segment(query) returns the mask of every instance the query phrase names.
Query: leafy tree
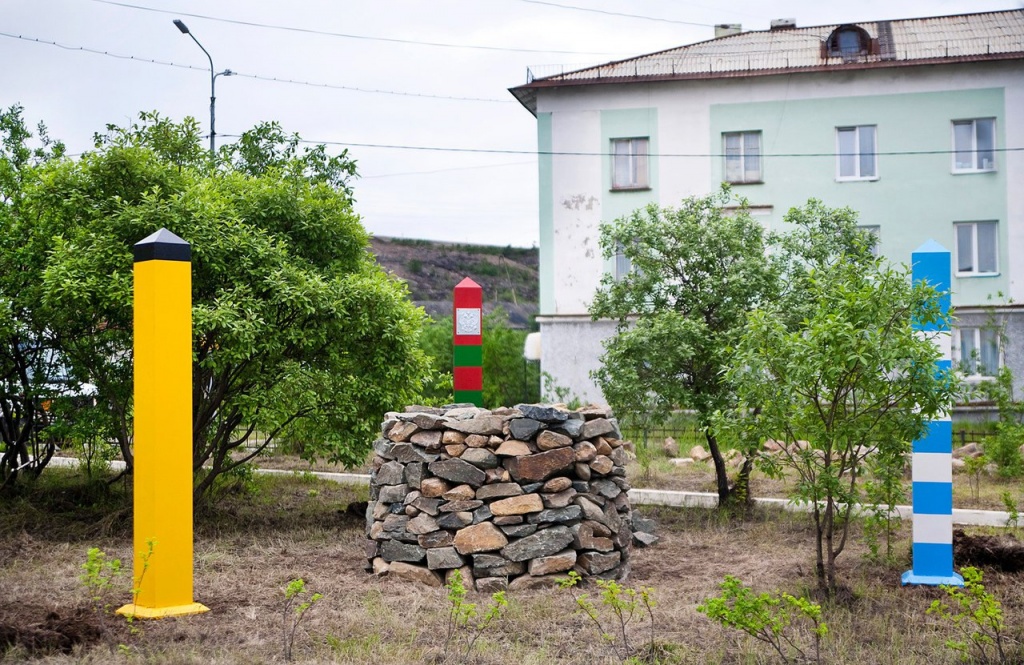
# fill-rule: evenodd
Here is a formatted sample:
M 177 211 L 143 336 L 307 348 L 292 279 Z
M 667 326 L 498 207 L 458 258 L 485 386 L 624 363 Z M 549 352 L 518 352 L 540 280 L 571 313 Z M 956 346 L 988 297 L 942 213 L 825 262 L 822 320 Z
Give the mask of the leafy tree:
M 49 139 L 44 125 L 38 125 L 38 147 L 29 146 L 32 135 L 25 124 L 20 105 L 0 112 L 0 415 L 0 488 L 11 485 L 22 472 L 36 477 L 47 464 L 55 451 L 52 402 L 63 394 L 61 358 L 56 349 L 53 326 L 42 305 L 40 288 L 46 255 L 45 234 L 39 234 L 38 223 L 25 204 L 25 192 L 35 184 L 41 164 L 64 157 L 64 145 Z
M 299 153 L 297 137 L 285 138 L 276 125 L 263 125 L 244 135 L 238 147 L 225 149 L 213 160 L 201 149 L 196 122 L 173 123 L 154 114 L 143 114 L 140 123 L 126 129 L 109 127 L 94 152 L 44 168 L 30 198 L 34 214 L 62 233 L 54 239 L 43 281 L 44 299 L 59 315 L 59 328 L 68 333 L 64 346 L 75 375 L 98 385 L 101 403 L 118 425 L 115 437 L 129 466 L 131 402 L 132 244 L 163 226 L 191 243 L 193 260 L 193 452 L 198 494 L 208 491 L 219 475 L 243 464 L 277 440 L 291 441 L 306 456 L 353 464 L 362 461 L 381 413 L 417 396 L 427 367 L 417 343 L 423 316 L 408 300 L 404 286 L 386 276 L 368 252 L 368 236 L 353 211 L 346 176 L 356 172 L 350 159 L 328 157 L 321 147 Z M 261 442 L 254 448 L 241 447 L 253 436 Z
M 523 356 L 524 347 L 527 331 L 509 327 L 507 312 L 499 308 L 484 316 L 482 353 L 483 357 L 483 399 L 486 406 L 493 407 L 536 402 L 540 400 L 540 377 L 538 364 L 526 361 Z M 453 360 L 452 321 L 451 316 L 432 321 L 424 328 L 421 343 L 430 363 L 434 377 L 451 373 Z M 452 398 L 451 379 L 435 385 L 426 393 L 431 400 L 440 403 L 449 403 Z
M 725 379 L 736 384 L 739 402 L 732 414 L 748 436 L 774 439 L 788 444 L 779 454 L 760 458 L 766 471 L 775 477 L 791 470 L 797 478 L 791 498 L 810 504 L 816 532 L 816 575 L 821 591 L 836 591 L 836 560 L 846 545 L 851 512 L 858 500 L 865 459 L 874 449 L 882 459 L 902 459 L 929 419 L 951 406 L 955 386 L 951 372 L 935 372 L 936 345 L 915 333 L 911 322 L 935 323 L 942 319 L 936 291 L 926 284 L 911 284 L 907 272 L 887 266 L 879 259 L 861 259 L 837 262 L 807 272 L 807 317 L 794 328 L 784 302 L 764 306 L 751 314 Z
M 750 456 L 745 460 L 735 485 L 730 485 L 718 432 L 711 418 L 715 412 L 734 405 L 733 389 L 723 374 L 730 361 L 730 348 L 737 343 L 747 312 L 778 296 L 782 262 L 768 255 L 769 240 L 761 225 L 749 215 L 744 205 L 730 214 L 722 209 L 731 199 L 727 188 L 717 194 L 688 198 L 677 208 L 663 208 L 652 204 L 610 224 L 602 224 L 600 244 L 606 259 L 620 251 L 630 260 L 634 270 L 619 279 L 605 274 L 589 311 L 594 318 L 612 318 L 618 322 L 616 334 L 606 342 L 601 368 L 593 374 L 610 405 L 624 417 L 643 409 L 664 418 L 674 408 L 694 409 L 714 463 L 720 506 L 747 494 L 747 481 L 752 465 Z

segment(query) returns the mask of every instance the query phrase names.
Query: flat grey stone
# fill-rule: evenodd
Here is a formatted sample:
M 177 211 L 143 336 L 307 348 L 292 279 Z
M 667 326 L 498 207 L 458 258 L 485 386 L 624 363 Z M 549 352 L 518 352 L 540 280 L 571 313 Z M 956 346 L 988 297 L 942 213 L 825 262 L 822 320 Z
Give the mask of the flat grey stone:
M 527 521 L 532 524 L 556 523 L 561 524 L 573 522 L 582 519 L 583 515 L 582 509 L 577 505 L 570 505 L 563 508 L 546 509 L 538 513 L 532 514 L 528 516 Z
M 610 420 L 603 418 L 597 418 L 597 419 L 586 421 L 581 433 L 583 439 L 590 439 L 611 434 L 615 434 L 617 430 L 614 424 Z
M 423 512 L 431 516 L 436 516 L 439 511 L 439 506 L 442 500 L 435 498 L 428 498 L 420 496 L 414 500 L 411 505 Z
M 505 525 L 498 527 L 510 538 L 520 538 L 531 535 L 537 532 L 539 526 L 532 524 L 519 524 L 517 525 Z
M 542 423 L 531 418 L 514 418 L 508 422 L 510 433 L 513 439 L 521 440 L 525 441 L 533 438 L 543 427 Z
M 373 448 L 376 454 L 387 460 L 395 459 L 392 450 L 394 444 L 383 438 L 379 438 L 373 442 Z
M 496 483 L 480 487 L 476 492 L 476 498 L 483 500 L 505 498 L 524 494 L 523 488 L 517 483 Z
M 615 498 L 622 492 L 618 485 L 611 480 L 605 479 L 598 479 L 600 480 L 595 480 L 590 483 L 592 491 L 605 497 L 611 499 Z
M 524 561 L 535 558 L 552 555 L 566 548 L 573 540 L 573 533 L 566 526 L 555 526 L 511 542 L 501 550 L 501 554 L 511 561 Z
M 474 488 L 483 485 L 486 479 L 486 474 L 482 470 L 471 464 L 460 459 L 450 459 L 432 462 L 428 466 L 428 470 L 435 476 L 454 482 L 468 484 Z
M 469 448 L 462 453 L 460 459 L 482 469 L 492 469 L 498 467 L 498 459 L 496 455 L 485 448 Z
M 444 547 L 440 548 L 428 549 L 426 553 L 427 566 L 430 570 L 458 568 L 465 564 L 464 558 L 460 555 L 454 547 Z
M 577 559 L 577 565 L 589 574 L 595 575 L 609 571 L 616 567 L 621 562 L 621 555 L 618 551 L 605 554 L 594 552 L 585 552 L 580 554 Z
M 473 573 L 477 578 L 484 577 L 509 577 L 519 575 L 525 573 L 525 564 L 521 562 L 512 562 L 500 556 L 489 554 L 475 554 L 473 557 Z
M 488 505 L 483 505 L 473 511 L 473 523 L 476 524 L 484 521 L 491 520 L 493 516 Z
M 380 549 L 382 558 L 389 562 L 400 561 L 415 563 L 422 561 L 426 555 L 426 550 L 418 545 L 406 543 L 397 542 L 393 540 L 383 542 Z
M 639 547 L 647 547 L 655 544 L 660 540 L 659 537 L 653 534 L 640 531 L 637 531 L 632 534 L 633 544 Z
M 437 519 L 438 524 L 441 528 L 453 530 L 460 529 L 472 523 L 472 513 L 468 512 L 460 513 L 448 513 Z
M 568 415 L 566 412 L 547 406 L 532 404 L 518 404 L 514 407 L 521 412 L 525 418 L 528 418 L 546 423 L 562 423 L 568 419 Z
M 374 477 L 374 481 L 379 485 L 383 486 L 390 485 L 398 485 L 404 482 L 404 465 L 397 461 L 388 461 L 382 465 L 377 471 Z
M 453 540 L 451 532 L 440 530 L 418 536 L 417 540 L 417 544 L 426 549 L 452 546 Z
M 632 517 L 632 526 L 633 530 L 651 534 L 656 533 L 657 524 L 653 519 L 645 518 L 634 513 Z
M 448 423 L 447 428 L 466 434 L 495 435 L 501 435 L 504 423 L 504 418 L 500 416 L 488 415 L 480 415 L 468 420 L 456 420 Z
M 401 504 L 404 500 L 409 491 L 408 484 L 403 484 L 381 486 L 378 499 L 385 503 L 397 503 Z
M 556 430 L 574 439 L 580 439 L 585 422 L 580 419 L 572 419 L 570 418 L 556 428 Z

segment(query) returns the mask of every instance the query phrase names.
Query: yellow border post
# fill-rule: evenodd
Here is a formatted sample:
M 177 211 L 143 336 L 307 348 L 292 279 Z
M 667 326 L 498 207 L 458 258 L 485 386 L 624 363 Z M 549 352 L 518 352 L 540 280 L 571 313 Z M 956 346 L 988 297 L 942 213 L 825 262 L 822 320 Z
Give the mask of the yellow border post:
M 207 612 L 208 608 L 193 601 L 192 404 L 191 253 L 189 244 L 164 228 L 134 245 L 134 521 L 133 602 L 118 609 L 118 613 L 147 619 Z

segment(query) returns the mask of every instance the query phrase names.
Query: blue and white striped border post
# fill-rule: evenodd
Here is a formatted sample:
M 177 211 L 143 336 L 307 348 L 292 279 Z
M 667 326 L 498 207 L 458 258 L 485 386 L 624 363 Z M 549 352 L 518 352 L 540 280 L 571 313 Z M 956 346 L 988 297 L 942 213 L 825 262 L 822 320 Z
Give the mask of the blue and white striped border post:
M 953 571 L 952 517 L 952 424 L 948 412 L 929 422 L 926 433 L 912 444 L 912 518 L 913 538 L 912 569 L 902 575 L 902 584 L 963 586 L 963 577 Z M 941 293 L 940 306 L 943 314 L 948 314 L 950 303 L 951 269 L 951 253 L 934 240 L 929 240 L 912 253 L 912 278 L 914 282 L 926 281 Z M 939 371 L 950 370 L 952 363 L 952 342 L 948 322 L 937 324 L 914 324 L 919 334 L 931 339 L 942 352 L 935 368 Z

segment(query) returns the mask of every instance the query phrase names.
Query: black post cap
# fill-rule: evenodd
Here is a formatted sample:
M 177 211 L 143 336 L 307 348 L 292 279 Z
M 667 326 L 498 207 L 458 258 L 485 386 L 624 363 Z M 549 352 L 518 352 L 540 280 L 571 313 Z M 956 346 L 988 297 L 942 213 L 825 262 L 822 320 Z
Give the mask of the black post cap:
M 187 242 L 165 228 L 161 229 L 133 245 L 134 263 L 152 260 L 162 260 L 191 262 L 191 248 Z

